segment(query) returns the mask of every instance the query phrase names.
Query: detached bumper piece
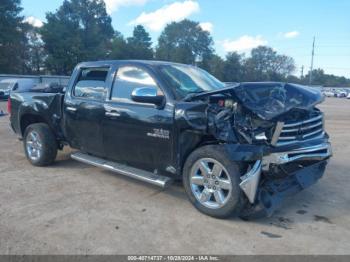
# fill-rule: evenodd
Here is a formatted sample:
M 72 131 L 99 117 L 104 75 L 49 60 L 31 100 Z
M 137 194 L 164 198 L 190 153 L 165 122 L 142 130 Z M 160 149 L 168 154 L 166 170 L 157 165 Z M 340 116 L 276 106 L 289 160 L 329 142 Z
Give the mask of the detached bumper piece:
M 250 218 L 256 218 L 266 216 L 271 216 L 275 210 L 279 208 L 286 197 L 293 195 L 314 184 L 323 176 L 329 158 L 332 154 L 330 143 L 324 143 L 319 145 L 286 152 L 273 153 L 263 158 L 262 161 L 256 161 L 252 168 L 245 175 L 241 177 L 241 182 L 240 186 L 247 196 L 249 203 L 240 216 Z
M 320 161 L 328 158 L 332 155 L 332 151 L 330 143 L 326 142 L 321 144 L 302 148 L 286 152 L 279 152 L 273 153 L 264 157 L 263 158 L 263 170 L 268 171 L 271 167 L 271 165 L 279 165 L 297 161 Z

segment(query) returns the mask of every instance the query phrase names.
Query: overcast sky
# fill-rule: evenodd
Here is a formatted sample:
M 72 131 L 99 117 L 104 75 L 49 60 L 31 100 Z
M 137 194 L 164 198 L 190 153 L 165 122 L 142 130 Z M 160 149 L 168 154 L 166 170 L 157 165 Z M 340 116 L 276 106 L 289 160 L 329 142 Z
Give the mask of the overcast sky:
M 156 42 L 159 35 L 166 24 L 172 21 L 179 21 L 186 18 L 200 22 L 203 29 L 211 32 L 215 42 L 215 47 L 219 55 L 224 57 L 227 52 L 235 51 L 245 54 L 258 45 L 269 45 L 281 53 L 294 57 L 298 67 L 296 75 L 300 75 L 301 66 L 305 66 L 304 73 L 310 68 L 312 37 L 316 36 L 316 46 L 314 68 L 324 68 L 326 72 L 350 77 L 350 0 L 292 0 L 288 1 L 266 0 L 136 0 L 104 0 L 112 18 L 114 28 L 122 33 L 127 37 L 131 34 L 134 25 L 141 24 L 145 26 L 152 36 L 152 40 Z M 27 20 L 37 26 L 41 26 L 47 12 L 53 12 L 62 4 L 63 0 L 49 0 L 45 1 L 27 0 L 21 0 L 24 8 L 23 14 L 27 17 Z

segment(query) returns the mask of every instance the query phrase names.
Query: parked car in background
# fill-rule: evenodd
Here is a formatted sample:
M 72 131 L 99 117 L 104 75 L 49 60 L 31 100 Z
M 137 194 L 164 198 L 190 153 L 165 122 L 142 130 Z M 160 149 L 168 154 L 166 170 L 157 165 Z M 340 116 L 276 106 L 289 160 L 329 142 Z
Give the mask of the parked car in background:
M 35 86 L 36 82 L 35 80 L 31 79 L 16 79 L 13 78 L 9 79 L 4 79 L 0 81 L 0 99 L 6 99 L 8 98 L 11 91 L 15 91 L 19 92 L 28 91 L 32 89 Z
M 324 91 L 323 94 L 327 97 L 334 97 L 335 96 L 334 92 L 328 91 Z
M 347 96 L 347 99 L 350 99 L 350 92 Z
M 7 79 L 5 80 L 1 80 L 0 83 L 0 99 L 7 99 L 12 88 L 13 88 L 14 84 L 13 82 L 8 82 Z
M 339 98 L 343 98 L 347 97 L 347 92 L 343 91 L 341 91 L 337 93 L 337 97 Z

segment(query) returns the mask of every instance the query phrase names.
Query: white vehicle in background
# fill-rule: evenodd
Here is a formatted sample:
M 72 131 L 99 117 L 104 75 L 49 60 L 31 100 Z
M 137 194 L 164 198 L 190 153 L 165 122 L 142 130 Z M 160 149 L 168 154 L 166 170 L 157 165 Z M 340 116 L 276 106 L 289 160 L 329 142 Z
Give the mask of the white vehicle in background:
M 14 85 L 14 83 L 7 81 L 9 79 L 4 79 L 6 80 L 1 80 L 0 83 L 0 99 L 7 99 L 9 96 L 10 92 L 12 89 Z
M 339 91 L 338 93 L 337 91 L 337 97 L 340 98 L 344 98 L 348 96 L 347 92 L 343 91 Z
M 327 97 L 334 97 L 335 96 L 334 92 L 328 91 L 324 91 L 323 94 Z
M 347 96 L 347 99 L 350 99 L 350 92 Z
M 16 91 L 21 92 L 28 91 L 34 87 L 36 85 L 37 81 L 30 79 L 25 78 L 21 79 L 9 78 L 11 79 L 4 79 L 0 81 L 0 99 L 6 99 L 8 98 L 11 91 Z

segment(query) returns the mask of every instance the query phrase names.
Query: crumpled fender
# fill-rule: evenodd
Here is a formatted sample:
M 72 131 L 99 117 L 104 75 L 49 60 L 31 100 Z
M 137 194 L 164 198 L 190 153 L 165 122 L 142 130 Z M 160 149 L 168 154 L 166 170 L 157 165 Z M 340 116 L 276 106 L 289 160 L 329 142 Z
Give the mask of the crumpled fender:
M 226 108 L 217 108 L 213 106 L 209 109 L 210 106 L 206 103 L 196 102 L 188 102 L 186 103 L 178 103 L 175 112 L 175 117 L 177 132 L 177 160 L 179 167 L 188 155 L 191 152 L 200 145 L 211 144 L 215 147 L 224 147 L 232 161 L 244 161 L 248 162 L 262 159 L 266 147 L 262 145 L 242 144 L 239 143 L 232 126 L 231 120 L 233 115 Z
M 265 146 L 261 145 L 238 144 L 237 144 L 221 144 L 216 146 L 222 146 L 223 147 L 230 157 L 231 161 L 245 161 L 247 162 L 252 161 L 261 160 L 262 158 L 265 154 Z
M 58 130 L 60 129 L 59 125 L 59 121 L 61 117 L 61 107 L 62 103 L 61 103 L 63 96 L 62 94 L 52 94 L 44 93 L 46 94 L 37 93 L 33 93 L 32 99 L 24 98 L 21 93 L 16 93 L 18 100 L 23 101 L 20 106 L 17 113 L 17 120 L 18 118 L 17 128 L 19 133 L 22 130 L 21 123 L 22 118 L 30 115 L 39 117 L 43 119 L 55 132 L 59 133 Z

